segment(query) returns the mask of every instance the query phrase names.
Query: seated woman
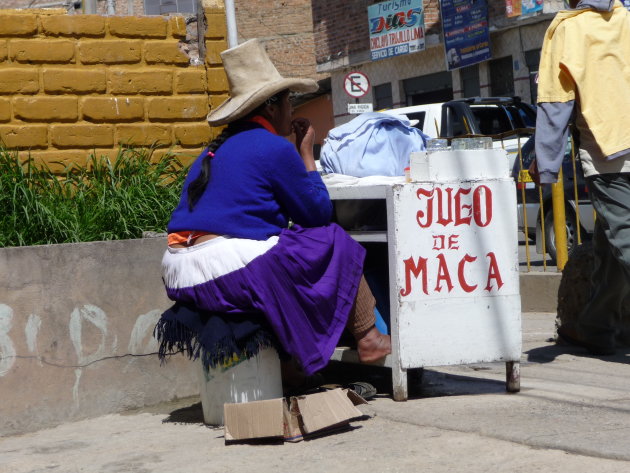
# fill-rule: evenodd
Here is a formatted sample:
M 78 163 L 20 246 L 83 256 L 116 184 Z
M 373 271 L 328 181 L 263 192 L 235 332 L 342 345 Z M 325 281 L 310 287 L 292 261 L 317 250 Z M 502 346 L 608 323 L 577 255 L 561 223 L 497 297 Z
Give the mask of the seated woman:
M 310 79 L 283 78 L 274 67 L 259 40 L 251 40 L 221 53 L 230 88 L 230 97 L 207 116 L 211 125 L 228 125 L 193 164 L 185 181 L 181 199 L 168 224 L 168 247 L 162 260 L 163 278 L 169 298 L 203 311 L 227 314 L 257 314 L 266 318 L 284 351 L 295 358 L 307 376 L 327 365 L 345 326 L 354 334 L 361 362 L 373 362 L 391 352 L 390 338 L 375 329 L 374 299 L 362 275 L 365 250 L 336 225 L 330 223 L 332 205 L 326 188 L 316 170 L 313 153 L 314 131 L 306 119 L 293 119 L 289 91 L 314 92 L 318 85 Z M 297 146 L 282 138 L 293 132 L 296 136 Z

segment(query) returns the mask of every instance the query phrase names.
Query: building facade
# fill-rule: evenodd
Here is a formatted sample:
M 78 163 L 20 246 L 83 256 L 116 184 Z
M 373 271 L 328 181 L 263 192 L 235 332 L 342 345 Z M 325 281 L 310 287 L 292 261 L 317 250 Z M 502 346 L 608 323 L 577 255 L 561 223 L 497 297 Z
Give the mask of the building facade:
M 478 96 L 520 96 L 525 102 L 536 102 L 536 75 L 544 33 L 555 13 L 564 7 L 563 0 L 544 0 L 538 11 L 531 14 L 508 17 L 507 12 L 512 0 L 487 0 L 487 17 L 490 40 L 490 59 L 467 67 L 448 70 L 446 59 L 440 4 L 437 0 L 423 0 L 425 35 L 425 49 L 418 52 L 377 60 L 371 59 L 368 7 L 383 1 L 359 0 L 343 2 L 331 0 L 313 1 L 313 20 L 317 70 L 330 73 L 335 124 L 339 125 L 353 118 L 348 112 L 348 103 L 372 104 L 374 110 L 445 101 L 455 98 Z M 358 98 L 352 97 L 344 91 L 344 82 L 349 72 L 361 72 L 368 78 L 370 87 L 366 95 Z

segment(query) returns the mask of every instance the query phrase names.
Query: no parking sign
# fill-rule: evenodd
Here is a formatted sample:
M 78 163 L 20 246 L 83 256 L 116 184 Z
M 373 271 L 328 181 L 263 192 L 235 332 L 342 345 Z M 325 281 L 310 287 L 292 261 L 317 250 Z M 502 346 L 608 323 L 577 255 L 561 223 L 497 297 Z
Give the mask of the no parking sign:
M 344 91 L 351 97 L 355 98 L 359 98 L 365 96 L 369 91 L 370 87 L 370 83 L 368 77 L 364 74 L 360 72 L 350 72 L 345 76 L 344 81 Z

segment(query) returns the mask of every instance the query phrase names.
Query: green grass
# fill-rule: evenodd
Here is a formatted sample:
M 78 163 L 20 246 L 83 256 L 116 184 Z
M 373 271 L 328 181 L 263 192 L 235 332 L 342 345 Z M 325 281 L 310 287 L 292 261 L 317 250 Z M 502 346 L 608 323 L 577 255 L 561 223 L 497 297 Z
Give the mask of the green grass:
M 175 156 L 167 154 L 157 162 L 151 163 L 151 150 L 121 149 L 113 161 L 105 157 L 91 156 L 87 166 L 70 165 L 61 175 L 55 175 L 47 166 L 35 166 L 32 160 L 20 161 L 16 153 L 0 148 L 0 247 L 139 238 L 143 231 L 164 232 L 172 211 L 178 203 L 182 184 L 187 170 Z

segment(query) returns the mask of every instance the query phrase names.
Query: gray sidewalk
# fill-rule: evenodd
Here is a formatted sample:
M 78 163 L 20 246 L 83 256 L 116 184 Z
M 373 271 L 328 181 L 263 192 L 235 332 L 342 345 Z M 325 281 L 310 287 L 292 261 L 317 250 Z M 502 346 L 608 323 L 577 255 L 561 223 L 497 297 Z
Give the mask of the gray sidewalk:
M 360 409 L 370 418 L 353 422 L 353 430 L 294 444 L 224 445 L 223 430 L 203 426 L 198 399 L 191 399 L 123 415 L 113 415 L 67 424 L 51 429 L 0 440 L 0 473 L 71 472 L 138 472 L 201 472 L 347 472 L 351 471 L 394 472 L 623 472 L 630 471 L 630 350 L 622 350 L 614 357 L 600 359 L 582 356 L 579 349 L 555 346 L 549 340 L 553 333 L 554 313 L 529 313 L 523 315 L 522 392 L 514 395 L 504 393 L 504 364 L 486 364 L 426 369 L 421 383 L 411 387 L 412 400 L 398 404 L 384 394 Z M 351 376 L 360 374 L 355 370 L 345 374 Z

